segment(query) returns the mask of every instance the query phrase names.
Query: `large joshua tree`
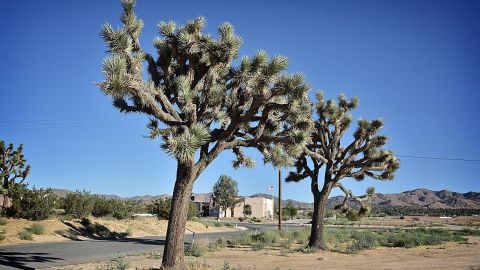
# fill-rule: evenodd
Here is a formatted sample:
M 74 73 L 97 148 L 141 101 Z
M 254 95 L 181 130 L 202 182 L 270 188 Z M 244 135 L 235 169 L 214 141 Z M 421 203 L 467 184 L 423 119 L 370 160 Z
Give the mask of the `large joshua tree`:
M 343 146 L 344 141 L 342 137 L 348 129 L 352 120 L 351 111 L 358 106 L 358 99 L 354 98 L 348 101 L 344 95 L 340 95 L 337 102 L 333 100 L 324 101 L 322 92 L 317 92 L 316 110 L 318 115 L 312 137 L 312 142 L 305 146 L 303 154 L 299 156 L 295 164 L 296 171 L 289 174 L 286 180 L 295 182 L 310 178 L 311 182 L 311 189 L 314 199 L 314 208 L 309 247 L 324 249 L 325 247 L 323 236 L 324 220 L 326 209 L 326 203 L 331 190 L 336 187 L 340 188 L 346 195 L 345 201 L 338 208 L 345 208 L 349 197 L 360 203 L 361 208 L 360 213 L 365 213 L 368 206 L 367 202 L 373 193 L 373 189 L 369 189 L 366 196 L 358 197 L 354 196 L 351 191 L 345 188 L 340 181 L 345 178 L 353 178 L 358 181 L 362 181 L 365 177 L 369 177 L 380 180 L 390 180 L 394 178 L 394 173 L 399 167 L 399 161 L 391 151 L 382 150 L 388 139 L 385 135 L 379 135 L 379 130 L 383 125 L 383 121 L 379 119 L 370 121 L 364 120 L 359 120 L 357 128 L 353 135 L 353 141 Z
M 142 113 L 150 117 L 149 127 L 151 139 L 162 138 L 162 148 L 177 160 L 177 169 L 162 265 L 162 269 L 184 269 L 184 233 L 190 196 L 194 182 L 204 170 L 222 151 L 231 150 L 236 156 L 233 166 L 254 166 L 254 161 L 245 155 L 241 148 L 254 147 L 264 154 L 264 162 L 272 162 L 276 167 L 294 162 L 286 155 L 299 154 L 309 137 L 311 105 L 306 94 L 309 88 L 300 74 L 288 75 L 284 73 L 289 61 L 283 56 L 268 57 L 265 52 L 259 51 L 253 58 L 243 57 L 236 66 L 232 63 L 237 57 L 241 39 L 235 34 L 232 26 L 226 22 L 218 28 L 218 38 L 201 32 L 206 20 L 200 17 L 178 28 L 173 22 L 162 22 L 158 24 L 160 36 L 153 41 L 157 54 L 156 58 L 142 49 L 139 39 L 143 24 L 134 13 L 134 0 L 123 0 L 122 26 L 115 31 L 109 23 L 102 26 L 101 35 L 105 41 L 110 55 L 104 59 L 103 70 L 106 79 L 98 85 L 103 92 L 112 97 L 114 106 L 124 113 Z

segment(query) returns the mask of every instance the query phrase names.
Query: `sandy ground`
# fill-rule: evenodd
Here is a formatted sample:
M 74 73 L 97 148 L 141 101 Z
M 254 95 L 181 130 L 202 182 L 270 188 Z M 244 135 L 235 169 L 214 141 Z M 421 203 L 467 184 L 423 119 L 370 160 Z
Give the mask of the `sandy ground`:
M 7 245 L 33 243 L 50 242 L 69 241 L 71 240 L 60 235 L 55 231 L 64 230 L 71 228 L 61 221 L 55 219 L 36 222 L 23 219 L 7 219 L 7 225 L 0 226 L 0 230 L 5 231 L 5 239 L 0 242 L 0 246 Z M 153 217 L 143 217 L 130 220 L 100 219 L 90 218 L 92 223 L 98 223 L 106 227 L 111 231 L 123 233 L 129 230 L 131 233 L 130 237 L 157 236 L 164 236 L 166 233 L 168 220 L 159 220 Z M 197 222 L 187 221 L 187 228 L 197 233 L 228 231 L 234 230 L 233 228 L 223 227 L 208 226 L 208 228 L 203 224 Z M 21 240 L 19 237 L 19 233 L 26 228 L 28 228 L 35 223 L 39 223 L 43 225 L 46 232 L 42 235 L 33 235 L 33 241 Z M 82 227 L 78 220 L 67 221 L 65 222 L 77 227 Z M 186 234 L 192 233 L 186 230 Z M 87 238 L 79 237 L 82 240 Z
M 401 248 L 379 248 L 362 252 L 357 254 L 344 254 L 332 252 L 319 252 L 307 254 L 295 252 L 287 253 L 283 251 L 270 249 L 269 250 L 253 251 L 249 249 L 230 249 L 208 254 L 200 258 L 190 257 L 185 258 L 190 269 L 223 269 L 226 262 L 233 268 L 238 269 L 266 269 L 270 270 L 277 269 L 480 269 L 480 237 L 468 237 L 468 244 L 451 242 L 439 246 L 419 247 L 409 249 Z M 129 269 L 150 269 L 159 267 L 161 256 L 153 253 L 135 256 L 128 256 L 123 258 L 129 265 Z M 47 268 L 51 270 L 63 269 L 70 270 L 76 269 L 89 270 L 102 269 L 108 262 L 99 262 L 86 264 L 66 266 L 59 268 Z

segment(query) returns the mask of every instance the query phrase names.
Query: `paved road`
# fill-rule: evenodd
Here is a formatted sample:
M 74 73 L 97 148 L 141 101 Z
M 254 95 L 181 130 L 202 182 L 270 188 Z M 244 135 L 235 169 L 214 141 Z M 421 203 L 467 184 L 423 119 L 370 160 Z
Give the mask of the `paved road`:
M 145 252 L 162 251 L 165 237 L 143 237 L 141 238 L 129 238 L 123 239 L 101 240 L 68 241 L 64 242 L 28 244 L 24 245 L 4 246 L 0 247 L 0 269 L 36 269 L 89 262 L 101 260 L 106 260 L 120 256 L 130 254 L 140 254 Z M 212 233 L 196 234 L 194 239 L 210 239 L 229 238 L 241 234 L 241 231 L 234 232 Z M 186 241 L 191 243 L 192 235 L 186 235 Z

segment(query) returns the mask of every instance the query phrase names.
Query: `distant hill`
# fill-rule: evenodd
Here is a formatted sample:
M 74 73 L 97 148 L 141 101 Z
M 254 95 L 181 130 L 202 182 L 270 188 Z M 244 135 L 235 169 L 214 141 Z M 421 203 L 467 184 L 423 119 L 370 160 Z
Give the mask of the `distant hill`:
M 373 198 L 372 206 L 399 206 L 417 208 L 444 209 L 480 209 L 480 192 L 475 192 L 459 193 L 446 190 L 434 191 L 423 188 L 398 193 L 388 194 L 376 193 Z M 170 195 L 163 194 L 161 195 L 151 195 L 128 197 L 123 198 L 115 195 L 96 194 L 108 198 L 114 198 L 124 200 L 129 200 L 142 201 L 146 202 L 161 198 L 170 197 Z M 282 204 L 292 203 L 295 207 L 303 209 L 313 209 L 313 203 L 302 202 L 290 199 L 282 200 Z M 327 205 L 330 209 L 339 204 L 343 201 L 344 196 L 336 196 L 328 199 Z M 59 197 L 64 197 L 72 191 L 61 189 L 52 189 Z M 248 197 L 260 197 L 271 198 L 271 194 L 257 193 Z M 349 201 L 349 205 L 355 205 L 355 202 Z M 278 198 L 274 196 L 276 202 Z
M 459 193 L 446 190 L 434 191 L 423 188 L 417 189 L 400 193 L 388 194 L 376 193 L 373 198 L 372 202 L 372 206 L 400 206 L 416 208 L 447 209 L 480 209 L 480 192 L 475 192 Z M 285 204 L 290 202 L 298 208 L 309 209 L 313 209 L 313 204 L 291 200 L 283 200 L 282 202 Z M 336 196 L 328 199 L 327 205 L 330 209 L 344 201 L 344 196 Z M 262 197 L 271 198 L 271 195 L 261 193 L 252 195 L 251 197 Z M 356 205 L 355 201 L 349 201 L 349 205 Z M 275 201 L 279 198 L 275 197 Z
M 92 194 L 103 197 L 110 199 L 110 198 L 114 199 L 123 200 L 129 200 L 147 202 L 162 198 L 168 197 L 172 197 L 169 195 L 164 194 L 160 195 L 145 195 L 141 196 L 125 197 L 121 197 L 116 195 L 106 194 Z M 74 192 L 69 190 L 63 189 L 52 189 L 53 192 L 58 196 L 62 198 L 66 198 L 67 194 Z

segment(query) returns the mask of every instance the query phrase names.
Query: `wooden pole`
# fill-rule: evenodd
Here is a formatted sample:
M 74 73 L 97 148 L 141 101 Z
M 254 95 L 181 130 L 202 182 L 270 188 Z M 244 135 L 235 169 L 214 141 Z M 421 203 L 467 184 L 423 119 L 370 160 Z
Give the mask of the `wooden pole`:
M 278 229 L 281 230 L 282 230 L 282 197 L 281 180 L 281 169 L 278 169 L 278 186 L 279 184 L 278 193 Z

